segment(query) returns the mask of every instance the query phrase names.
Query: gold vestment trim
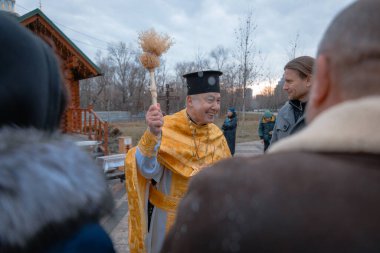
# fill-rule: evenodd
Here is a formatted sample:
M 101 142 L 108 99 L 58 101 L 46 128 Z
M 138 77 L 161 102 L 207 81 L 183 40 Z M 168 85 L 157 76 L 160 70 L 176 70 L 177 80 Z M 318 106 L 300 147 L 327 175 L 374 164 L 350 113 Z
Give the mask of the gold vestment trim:
M 140 140 L 138 144 L 138 147 L 140 151 L 143 155 L 147 157 L 151 157 L 155 155 L 155 153 L 154 149 L 158 141 L 158 137 L 154 135 L 148 130 L 146 130 Z
M 175 212 L 179 203 L 181 199 L 172 196 L 166 195 L 155 188 L 151 185 L 150 184 L 149 199 L 150 201 L 154 206 L 164 210 L 168 212 Z

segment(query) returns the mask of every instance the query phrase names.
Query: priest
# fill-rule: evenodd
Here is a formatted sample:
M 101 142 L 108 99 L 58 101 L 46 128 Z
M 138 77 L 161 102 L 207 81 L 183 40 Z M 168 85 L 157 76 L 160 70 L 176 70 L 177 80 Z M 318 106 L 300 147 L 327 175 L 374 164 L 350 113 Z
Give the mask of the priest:
M 129 240 L 130 252 L 159 252 L 166 234 L 175 220 L 177 206 L 187 190 L 188 183 L 190 178 L 206 167 L 216 162 L 231 156 L 225 137 L 219 128 L 213 123 L 219 112 L 221 99 L 220 92 L 219 78 L 222 72 L 209 70 L 185 74 L 188 91 L 186 99 L 186 108 L 174 114 L 163 117 L 159 104 L 152 104 L 146 114 L 147 129 L 140 140 L 137 146 L 129 151 L 126 158 L 126 184 L 129 208 Z

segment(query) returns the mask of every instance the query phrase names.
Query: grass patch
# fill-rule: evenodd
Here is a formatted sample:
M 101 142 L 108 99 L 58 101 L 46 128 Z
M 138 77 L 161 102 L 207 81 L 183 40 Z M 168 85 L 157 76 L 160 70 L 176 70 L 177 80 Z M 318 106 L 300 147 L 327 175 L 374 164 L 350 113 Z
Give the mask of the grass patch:
M 259 140 L 257 133 L 258 123 L 261 116 L 260 114 L 252 113 L 246 113 L 245 122 L 243 124 L 241 115 L 238 115 L 237 139 L 237 143 L 249 142 Z M 137 145 L 137 143 L 143 134 L 147 127 L 145 120 L 138 120 L 140 121 L 126 122 L 116 122 L 110 123 L 111 127 L 115 127 L 119 129 L 123 136 L 131 136 L 132 138 L 133 146 Z M 110 138 L 110 148 L 112 153 L 117 153 L 118 146 L 117 137 L 113 138 Z M 220 117 L 216 119 L 215 123 L 220 129 L 223 124 L 225 117 Z

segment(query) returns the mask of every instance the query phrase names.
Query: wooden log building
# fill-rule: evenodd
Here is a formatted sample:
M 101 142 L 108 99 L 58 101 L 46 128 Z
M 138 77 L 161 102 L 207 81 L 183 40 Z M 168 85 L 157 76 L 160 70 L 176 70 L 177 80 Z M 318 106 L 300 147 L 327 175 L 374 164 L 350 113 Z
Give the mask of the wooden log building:
M 70 98 L 70 103 L 68 108 L 65 113 L 62 125 L 62 130 L 66 133 L 86 134 L 92 140 L 97 140 L 102 142 L 103 151 L 108 154 L 108 123 L 101 120 L 93 110 L 91 105 L 87 108 L 80 108 L 80 90 L 79 81 L 85 79 L 95 77 L 101 75 L 101 71 L 63 32 L 39 9 L 36 9 L 17 18 L 19 22 L 54 47 L 55 51 L 61 62 L 64 75 L 65 83 L 69 92 Z

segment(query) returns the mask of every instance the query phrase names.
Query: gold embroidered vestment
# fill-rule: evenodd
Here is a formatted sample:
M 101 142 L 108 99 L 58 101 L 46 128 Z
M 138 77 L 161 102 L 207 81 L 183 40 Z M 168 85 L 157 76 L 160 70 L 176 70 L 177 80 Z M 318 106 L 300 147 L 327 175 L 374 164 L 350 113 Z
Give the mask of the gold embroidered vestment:
M 210 165 L 220 160 L 231 156 L 227 143 L 220 129 L 214 124 L 210 124 L 199 126 L 190 121 L 186 114 L 186 109 L 175 114 L 164 117 L 164 125 L 162 131 L 161 143 L 157 155 L 157 160 L 165 169 L 169 169 L 172 173 L 170 190 L 170 194 L 166 195 L 150 185 L 150 181 L 144 178 L 138 171 L 135 156 L 136 148 L 131 149 L 127 154 L 125 171 L 126 175 L 126 185 L 128 197 L 129 215 L 129 243 L 131 252 L 146 252 L 146 248 L 144 244 L 147 232 L 147 216 L 145 208 L 147 199 L 145 193 L 149 190 L 149 200 L 155 206 L 167 212 L 166 230 L 167 232 L 174 222 L 177 206 L 180 200 L 186 193 L 189 179 L 205 167 Z M 151 157 L 155 155 L 154 148 L 159 139 L 148 131 L 146 131 L 138 144 L 139 150 L 144 156 Z

